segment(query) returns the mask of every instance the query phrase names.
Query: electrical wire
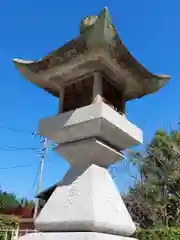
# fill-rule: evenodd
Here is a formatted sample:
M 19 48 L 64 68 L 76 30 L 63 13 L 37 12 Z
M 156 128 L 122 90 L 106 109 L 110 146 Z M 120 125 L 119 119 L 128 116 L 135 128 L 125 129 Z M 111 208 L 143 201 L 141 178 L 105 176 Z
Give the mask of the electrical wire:
M 34 147 L 20 147 L 12 146 L 0 145 L 0 152 L 1 150 L 4 151 L 38 151 L 39 149 L 40 148 Z
M 40 148 L 32 147 L 23 147 L 9 146 L 1 145 L 0 143 L 0 151 L 22 151 L 26 150 L 31 151 L 38 151 L 39 149 Z M 37 137 L 37 136 L 44 139 L 44 137 L 39 134 L 39 133 L 35 131 L 36 132 L 27 131 L 22 129 L 18 129 L 13 127 L 8 127 L 1 125 L 0 124 L 0 129 L 5 129 L 3 130 L 11 131 L 17 133 L 23 133 L 28 134 L 32 136 Z M 52 145 L 52 148 L 48 149 L 49 150 L 53 150 L 53 149 L 55 146 L 54 142 Z
M 33 132 L 20 129 L 17 129 L 12 127 L 8 127 L 1 125 L 0 124 L 0 129 L 2 129 L 15 132 L 19 133 L 17 132 L 22 133 L 29 134 L 33 136 L 34 134 L 35 136 L 35 132 L 31 131 Z
M 4 167 L 0 168 L 0 170 L 6 170 L 20 168 L 29 167 L 35 165 L 33 164 L 27 164 L 25 165 L 17 165 L 8 167 Z
M 23 147 L 13 146 L 9 146 L 2 144 L 0 144 L 0 151 L 37 151 L 40 149 L 36 147 Z M 22 129 L 19 129 L 12 127 L 1 125 L 0 124 L 0 129 L 1 129 L 14 132 L 15 133 L 22 133 L 27 134 L 33 136 L 37 137 L 35 136 L 37 136 L 36 132 L 27 131 Z
M 1 144 L 0 144 L 0 151 L 36 151 L 40 149 L 36 147 L 25 147 L 9 146 Z M 15 133 L 22 133 L 27 134 L 32 136 L 36 136 L 36 132 L 27 131 L 22 129 L 19 129 L 12 127 L 0 125 L 0 129 L 1 129 L 14 132 Z
M 29 151 L 33 152 L 40 153 L 40 151 L 45 151 L 45 149 L 40 150 L 40 148 L 36 147 L 20 147 L 12 146 L 0 145 L 0 151 L 16 152 L 21 151 Z M 46 148 L 47 151 L 51 151 L 55 148 L 52 148 L 48 147 L 50 148 Z

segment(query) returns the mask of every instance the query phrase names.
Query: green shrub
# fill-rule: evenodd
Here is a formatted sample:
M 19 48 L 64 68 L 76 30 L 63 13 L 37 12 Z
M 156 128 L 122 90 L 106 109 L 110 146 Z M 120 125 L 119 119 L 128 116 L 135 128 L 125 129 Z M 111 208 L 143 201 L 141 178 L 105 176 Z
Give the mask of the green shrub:
M 7 232 L 1 232 L 0 230 L 0 240 L 11 240 L 12 238 L 12 232 L 11 231 Z
M 0 215 L 0 229 L 9 229 L 16 228 L 18 223 L 18 219 L 14 217 L 10 216 L 2 215 Z
M 11 230 L 17 227 L 17 224 L 18 222 L 16 218 L 11 217 L 3 215 L 0 215 L 0 240 L 11 240 L 12 232 Z M 7 230 L 7 234 L 5 231 L 1 231 L 4 230 L 2 229 Z
M 139 230 L 138 230 L 135 237 L 139 240 L 180 240 L 180 228 L 168 228 L 170 229 L 164 228 L 155 228 L 157 229 L 153 229 L 145 230 L 147 229 Z

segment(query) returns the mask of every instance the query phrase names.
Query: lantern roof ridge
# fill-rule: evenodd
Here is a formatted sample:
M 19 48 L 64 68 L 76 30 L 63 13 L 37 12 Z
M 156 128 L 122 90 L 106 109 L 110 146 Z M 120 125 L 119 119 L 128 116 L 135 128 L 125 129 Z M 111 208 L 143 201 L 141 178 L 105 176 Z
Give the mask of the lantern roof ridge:
M 156 92 L 166 84 L 170 78 L 170 75 L 160 74 L 155 74 L 149 71 L 137 60 L 133 56 L 125 46 L 119 36 L 113 23 L 107 7 L 105 7 L 97 17 L 96 15 L 85 17 L 80 24 L 80 33 L 78 37 L 68 42 L 63 46 L 58 48 L 39 60 L 31 61 L 32 60 L 14 59 L 13 61 L 15 65 L 26 79 L 36 85 L 44 89 L 55 96 L 59 97 L 59 86 L 65 82 L 65 78 L 70 79 L 71 77 L 67 73 L 70 69 L 74 68 L 79 69 L 81 64 L 87 64 L 89 62 L 106 61 L 106 69 L 113 65 L 110 73 L 109 69 L 109 76 L 114 71 L 114 80 L 118 86 L 123 85 L 124 96 L 126 100 L 129 100 L 141 97 L 148 94 Z M 98 67 L 91 68 L 91 71 L 102 71 L 102 65 L 94 64 Z M 58 77 L 57 71 L 59 75 L 59 82 L 51 80 Z M 125 83 L 121 84 L 122 78 Z M 75 75 L 72 74 L 72 79 Z

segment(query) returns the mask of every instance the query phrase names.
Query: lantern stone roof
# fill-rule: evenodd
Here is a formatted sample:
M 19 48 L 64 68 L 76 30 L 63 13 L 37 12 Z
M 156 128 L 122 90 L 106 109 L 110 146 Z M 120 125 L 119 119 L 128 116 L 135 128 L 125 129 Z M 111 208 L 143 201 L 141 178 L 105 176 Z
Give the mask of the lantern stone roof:
M 30 61 L 19 59 L 13 59 L 14 63 L 24 77 L 24 78 L 57 97 L 60 95 L 60 88 L 64 85 L 82 78 L 83 77 L 97 71 L 101 72 L 107 76 L 122 92 L 126 101 L 144 96 L 145 95 L 156 92 L 167 83 L 170 78 L 168 75 L 160 75 L 152 73 L 136 60 L 124 45 L 121 40 L 113 24 L 107 8 L 104 8 L 101 12 L 99 16 L 89 16 L 82 20 L 80 26 L 80 35 L 76 38 L 39 60 L 34 61 Z

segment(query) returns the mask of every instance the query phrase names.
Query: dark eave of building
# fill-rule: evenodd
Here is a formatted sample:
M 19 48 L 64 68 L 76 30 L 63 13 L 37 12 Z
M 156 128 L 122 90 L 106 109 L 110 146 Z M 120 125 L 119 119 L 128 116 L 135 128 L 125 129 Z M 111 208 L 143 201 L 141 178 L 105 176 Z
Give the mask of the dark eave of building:
M 46 189 L 38 194 L 36 197 L 37 198 L 42 199 L 46 201 L 47 201 L 56 188 L 59 184 L 57 184 L 59 183 L 55 184 Z

